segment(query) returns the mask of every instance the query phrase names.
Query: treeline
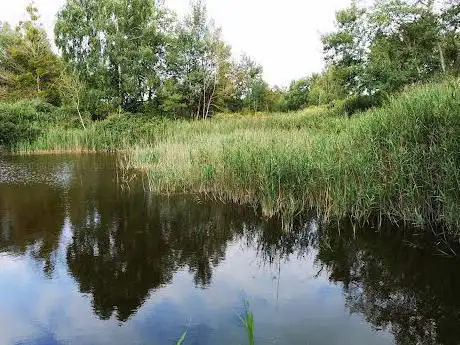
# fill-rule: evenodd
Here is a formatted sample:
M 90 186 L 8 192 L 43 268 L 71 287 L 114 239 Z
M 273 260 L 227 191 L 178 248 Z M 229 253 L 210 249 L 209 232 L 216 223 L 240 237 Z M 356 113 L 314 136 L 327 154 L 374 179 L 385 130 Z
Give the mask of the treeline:
M 13 102 L 25 99 L 39 98 L 57 106 L 66 106 L 76 111 L 84 128 L 86 119 L 105 119 L 110 113 L 119 112 L 143 113 L 174 118 L 206 118 L 217 112 L 293 111 L 313 105 L 326 104 L 343 109 L 348 114 L 380 104 L 389 95 L 409 84 L 422 82 L 448 74 L 458 75 L 460 71 L 460 6 L 453 0 L 441 4 L 433 1 L 376 0 L 372 6 L 364 7 L 353 1 L 350 7 L 336 13 L 336 30 L 322 37 L 326 67 L 324 72 L 293 81 L 288 88 L 271 87 L 264 81 L 262 66 L 246 55 L 236 60 L 232 56 L 230 46 L 222 39 L 220 29 L 208 18 L 204 1 L 192 0 L 188 15 L 181 19 L 160 1 L 144 0 L 68 0 L 58 13 L 55 29 L 55 43 L 60 53 L 56 56 L 40 23 L 37 9 L 31 4 L 27 9 L 29 19 L 13 28 L 7 23 L 0 24 L 0 102 Z

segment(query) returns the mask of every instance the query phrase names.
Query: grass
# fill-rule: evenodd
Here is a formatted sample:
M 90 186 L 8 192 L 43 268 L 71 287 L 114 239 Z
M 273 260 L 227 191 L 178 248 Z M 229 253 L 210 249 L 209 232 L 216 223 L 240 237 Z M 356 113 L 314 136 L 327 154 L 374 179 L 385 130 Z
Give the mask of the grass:
M 250 309 L 249 301 L 245 300 L 244 303 L 244 310 L 243 314 L 238 316 L 241 322 L 245 329 L 246 333 L 248 337 L 248 345 L 255 345 L 255 339 L 254 334 L 255 324 L 254 315 Z M 176 343 L 176 345 L 181 345 L 185 342 L 187 334 L 187 331 L 185 331 L 180 338 Z
M 288 131 L 301 127 L 316 127 L 325 125 L 317 121 L 311 121 L 305 113 L 312 114 L 326 113 L 325 108 L 313 108 L 301 113 L 292 114 L 288 116 L 280 114 L 276 116 L 266 114 L 255 116 L 233 114 L 217 115 L 213 121 L 194 121 L 178 120 L 174 121 L 141 115 L 114 114 L 104 121 L 88 122 L 84 131 L 75 119 L 70 118 L 58 120 L 60 115 L 51 110 L 44 114 L 36 109 L 37 105 L 20 103 L 15 106 L 7 105 L 5 112 L 11 113 L 15 119 L 21 119 L 19 123 L 33 129 L 33 133 L 12 143 L 9 148 L 11 151 L 22 154 L 41 153 L 118 151 L 150 147 L 166 140 L 173 140 L 184 143 L 197 134 L 205 134 L 211 132 L 224 134 L 230 131 L 240 130 L 259 129 L 262 125 L 266 130 L 281 128 Z M 2 118 L 2 107 L 0 103 L 0 125 Z M 27 113 L 20 117 L 17 113 Z M 42 120 L 37 122 L 36 117 Z M 18 130 L 23 131 L 21 126 Z
M 68 120 L 62 122 L 60 113 L 42 106 L 38 117 L 31 105 L 0 107 L 0 119 L 16 130 L 14 138 L 18 139 L 10 148 L 18 153 L 55 152 L 124 151 L 123 163 L 125 167 L 144 171 L 148 178 L 150 190 L 157 193 L 200 193 L 231 202 L 246 203 L 259 207 L 266 216 L 280 214 L 288 217 L 313 210 L 325 221 L 346 216 L 364 220 L 375 215 L 420 226 L 442 224 L 454 234 L 460 227 L 460 80 L 451 80 L 443 82 L 414 87 L 389 100 L 384 106 L 348 118 L 327 107 L 316 107 L 289 114 L 260 114 L 252 116 L 222 114 L 203 121 L 165 120 L 139 115 L 113 115 L 103 121 L 88 123 L 86 132 L 79 128 L 78 121 Z M 25 121 L 32 130 L 27 133 L 26 140 L 21 135 Z M 5 139 L 14 132 L 5 131 L 1 134 Z
M 244 307 L 245 305 L 244 312 L 239 318 L 245 329 L 248 337 L 248 344 L 250 345 L 254 345 L 255 343 L 254 333 L 255 325 L 254 315 L 253 314 L 249 307 L 249 302 L 245 300 Z
M 176 345 L 181 345 L 183 344 L 185 340 L 187 335 L 187 331 L 185 331 L 181 336 L 179 340 L 176 343 Z
M 167 122 L 163 120 L 137 118 L 136 116 L 118 115 L 114 115 L 103 121 L 88 123 L 86 131 L 78 127 L 73 127 L 67 128 L 60 125 L 46 126 L 40 130 L 40 134 L 31 140 L 21 141 L 12 146 L 11 150 L 18 153 L 65 152 L 81 152 L 118 151 L 128 149 L 138 145 L 146 146 L 154 143 L 160 133 L 165 133 L 164 128 Z
M 392 99 L 384 106 L 350 118 L 330 116 L 325 109 L 314 109 L 292 114 L 276 114 L 257 117 L 234 116 L 230 118 L 222 117 L 200 122 L 179 122 L 170 125 L 168 134 L 157 138 L 154 143 L 128 151 L 128 166 L 146 171 L 151 191 L 162 193 L 203 193 L 228 201 L 258 205 L 267 216 L 278 214 L 291 215 L 315 209 L 324 220 L 351 216 L 357 219 L 366 219 L 377 214 L 398 221 L 402 221 L 420 226 L 436 223 L 443 224 L 453 232 L 459 227 L 460 199 L 460 81 L 450 81 L 444 83 L 418 86 Z

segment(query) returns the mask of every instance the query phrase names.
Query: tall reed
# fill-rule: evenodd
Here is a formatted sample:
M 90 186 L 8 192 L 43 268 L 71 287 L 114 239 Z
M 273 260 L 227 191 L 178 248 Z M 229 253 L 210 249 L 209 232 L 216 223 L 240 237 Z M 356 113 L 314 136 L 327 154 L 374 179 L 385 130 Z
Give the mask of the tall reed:
M 151 191 L 171 193 L 207 193 L 224 200 L 259 205 L 267 216 L 279 213 L 292 214 L 314 209 L 323 217 L 327 219 L 350 215 L 362 219 L 377 214 L 393 219 L 420 225 L 443 223 L 453 232 L 459 227 L 460 203 L 460 81 L 447 82 L 416 87 L 390 100 L 386 105 L 351 118 L 329 116 L 327 110 L 301 112 L 293 114 L 275 114 L 257 118 L 234 117 L 229 119 L 221 118 L 200 122 L 179 122 L 169 126 L 170 135 L 161 136 L 151 145 L 128 151 L 128 160 L 132 166 L 146 171 Z

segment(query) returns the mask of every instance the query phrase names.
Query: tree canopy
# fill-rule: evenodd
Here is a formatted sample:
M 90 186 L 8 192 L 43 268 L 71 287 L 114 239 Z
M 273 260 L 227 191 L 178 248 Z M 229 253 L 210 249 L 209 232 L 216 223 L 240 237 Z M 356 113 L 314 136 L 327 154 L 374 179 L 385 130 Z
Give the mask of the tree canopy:
M 60 55 L 56 55 L 39 21 L 37 9 L 32 5 L 26 8 L 30 18 L 13 29 L 8 23 L 0 24 L 0 101 L 12 102 L 25 98 L 41 98 L 55 105 L 65 103 L 77 109 L 84 128 L 81 112 L 91 113 L 93 119 L 101 119 L 113 112 L 143 113 L 174 118 L 204 119 L 218 112 L 294 111 L 310 106 L 327 104 L 332 106 L 343 105 L 351 113 L 379 103 L 387 96 L 411 84 L 460 73 L 460 9 L 456 0 L 445 1 L 377 0 L 366 7 L 354 0 L 349 7 L 336 12 L 336 29 L 322 36 L 325 71 L 293 80 L 288 87 L 269 86 L 264 77 L 262 66 L 245 54 L 238 58 L 233 57 L 231 47 L 223 40 L 220 29 L 208 16 L 204 0 L 192 0 L 188 13 L 181 19 L 160 0 L 67 0 L 57 15 L 55 30 L 55 42 Z
M 37 8 L 31 5 L 27 7 L 28 20 L 20 23 L 17 27 L 13 29 L 6 23 L 0 24 L 0 100 L 12 100 L 14 101 L 26 98 L 35 98 L 40 97 L 51 103 L 56 104 L 60 104 L 57 81 L 59 76 L 61 67 L 60 59 L 52 52 L 50 43 L 44 30 L 39 23 L 39 17 Z

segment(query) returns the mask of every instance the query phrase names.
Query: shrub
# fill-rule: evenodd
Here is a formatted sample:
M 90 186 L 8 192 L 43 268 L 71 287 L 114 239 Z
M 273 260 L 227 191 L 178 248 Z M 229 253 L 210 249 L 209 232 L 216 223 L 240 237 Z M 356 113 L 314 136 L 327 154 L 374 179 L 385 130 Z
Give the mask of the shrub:
M 346 115 L 350 116 L 358 112 L 361 112 L 380 105 L 382 104 L 380 95 L 359 95 L 357 96 L 351 96 L 347 98 L 343 101 L 342 107 L 343 111 Z
M 37 111 L 37 107 L 42 106 L 41 102 L 33 101 L 29 101 L 10 104 L 0 103 L 0 146 L 10 148 L 21 142 L 32 141 L 40 134 L 40 130 L 39 126 L 40 120 L 39 112 Z M 46 106 L 40 110 L 47 110 Z

